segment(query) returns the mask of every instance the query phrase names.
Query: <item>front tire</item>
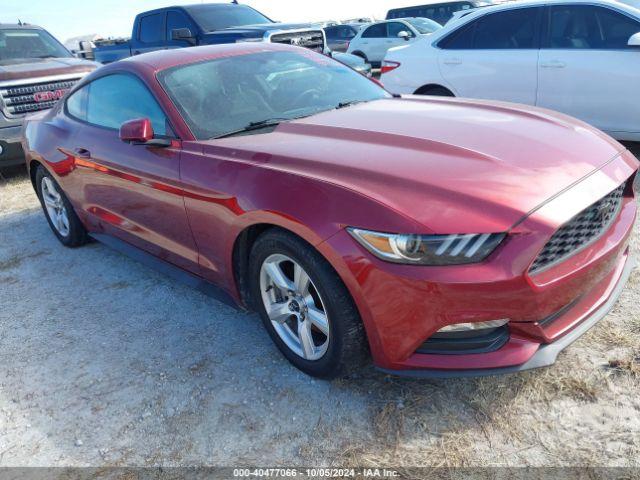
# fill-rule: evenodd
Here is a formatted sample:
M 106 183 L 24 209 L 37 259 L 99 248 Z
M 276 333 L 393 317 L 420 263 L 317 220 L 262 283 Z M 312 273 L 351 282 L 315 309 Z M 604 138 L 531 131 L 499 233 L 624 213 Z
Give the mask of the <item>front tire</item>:
M 313 247 L 294 235 L 278 229 L 272 229 L 260 236 L 253 246 L 250 257 L 249 278 L 252 299 L 271 338 L 285 357 L 296 367 L 308 375 L 328 379 L 343 376 L 359 368 L 367 362 L 369 355 L 365 333 L 360 317 L 350 294 L 333 268 Z
M 80 221 L 68 199 L 59 185 L 47 170 L 43 167 L 39 166 L 35 174 L 36 190 L 42 207 L 50 227 L 60 242 L 64 245 L 71 248 L 82 246 L 88 242 L 88 236 L 86 230 Z

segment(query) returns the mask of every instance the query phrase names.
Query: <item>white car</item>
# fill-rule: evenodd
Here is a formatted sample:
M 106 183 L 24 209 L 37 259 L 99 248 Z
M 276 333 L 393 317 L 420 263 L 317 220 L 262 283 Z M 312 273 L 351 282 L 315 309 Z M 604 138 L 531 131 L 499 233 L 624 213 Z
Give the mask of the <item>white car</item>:
M 440 24 L 432 20 L 424 18 L 405 18 L 379 22 L 364 26 L 350 42 L 347 52 L 362 57 L 367 62 L 377 67 L 381 63 L 389 49 L 398 46 L 413 42 L 428 35 L 441 28 Z
M 543 2 L 526 1 L 482 8 L 466 15 L 435 33 L 412 44 L 389 51 L 382 68 L 382 82 L 391 92 L 405 94 L 444 95 L 510 101 L 553 109 L 581 119 L 622 140 L 640 140 L 640 11 L 618 2 L 606 0 L 573 1 L 567 0 L 550 0 Z

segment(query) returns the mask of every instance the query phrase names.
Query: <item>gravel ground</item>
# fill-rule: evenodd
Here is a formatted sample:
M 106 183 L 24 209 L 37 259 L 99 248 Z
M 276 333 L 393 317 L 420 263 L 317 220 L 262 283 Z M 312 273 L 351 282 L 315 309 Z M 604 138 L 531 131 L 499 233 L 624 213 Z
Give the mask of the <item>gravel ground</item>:
M 0 466 L 231 466 L 240 465 L 481 466 L 497 465 L 570 466 L 640 466 L 640 273 L 634 271 L 628 286 L 613 312 L 562 355 L 552 368 L 503 377 L 430 381 L 409 380 L 382 375 L 371 368 L 348 380 L 325 382 L 307 378 L 288 364 L 275 349 L 256 315 L 241 313 L 153 271 L 97 243 L 75 250 L 64 249 L 50 232 L 25 174 L 19 170 L 7 173 L 0 183 Z M 633 250 L 639 251 L 637 231 Z

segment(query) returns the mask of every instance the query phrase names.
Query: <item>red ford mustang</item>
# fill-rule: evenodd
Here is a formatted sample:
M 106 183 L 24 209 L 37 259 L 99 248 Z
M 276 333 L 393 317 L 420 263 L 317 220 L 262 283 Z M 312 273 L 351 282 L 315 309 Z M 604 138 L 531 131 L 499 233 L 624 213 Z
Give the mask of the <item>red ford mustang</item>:
M 624 147 L 588 125 L 552 112 L 516 105 L 443 98 L 394 97 L 374 82 L 324 56 L 293 47 L 243 44 L 155 52 L 105 66 L 83 79 L 56 108 L 27 122 L 24 145 L 31 177 L 52 230 L 63 244 L 75 248 L 94 238 L 160 264 L 200 285 L 216 285 L 224 297 L 257 310 L 277 347 L 298 368 L 311 375 L 328 378 L 343 374 L 371 358 L 380 369 L 416 376 L 461 376 L 511 372 L 553 364 L 558 353 L 601 319 L 616 300 L 633 266 L 627 244 L 636 215 L 633 183 L 639 163 Z

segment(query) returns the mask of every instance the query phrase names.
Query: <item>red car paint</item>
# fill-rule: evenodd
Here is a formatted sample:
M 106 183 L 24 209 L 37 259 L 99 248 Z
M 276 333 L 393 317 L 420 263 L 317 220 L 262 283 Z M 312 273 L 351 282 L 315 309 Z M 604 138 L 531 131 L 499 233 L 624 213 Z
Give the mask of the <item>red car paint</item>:
M 447 370 L 491 369 L 522 365 L 542 346 L 562 338 L 606 302 L 620 280 L 628 255 L 628 240 L 637 213 L 632 184 L 639 162 L 620 144 L 584 123 L 556 113 L 530 107 L 482 101 L 414 97 L 380 100 L 281 124 L 273 132 L 197 142 L 155 76 L 165 68 L 226 56 L 293 47 L 242 44 L 157 52 L 107 66 L 87 77 L 78 87 L 102 75 L 118 71 L 134 73 L 149 87 L 169 118 L 180 140 L 165 149 L 122 143 L 117 132 L 80 123 L 65 115 L 62 103 L 50 113 L 33 118 L 26 127 L 25 149 L 30 167 L 37 161 L 53 173 L 91 233 L 108 233 L 218 285 L 242 303 L 232 256 L 239 234 L 252 225 L 272 224 L 293 232 L 314 246 L 334 267 L 353 296 L 365 326 L 375 364 L 390 370 L 426 369 Z M 481 264 L 435 267 L 390 264 L 371 255 L 346 232 L 347 225 L 375 231 L 430 234 L 508 232 L 508 238 Z M 629 179 L 621 211 L 611 228 L 589 247 L 541 274 L 528 275 L 528 268 L 550 237 L 561 225 Z M 416 354 L 416 348 L 440 328 L 450 324 L 509 318 L 510 340 L 499 351 L 483 354 L 451 355 Z M 556 321 L 546 328 L 538 322 L 568 305 Z

